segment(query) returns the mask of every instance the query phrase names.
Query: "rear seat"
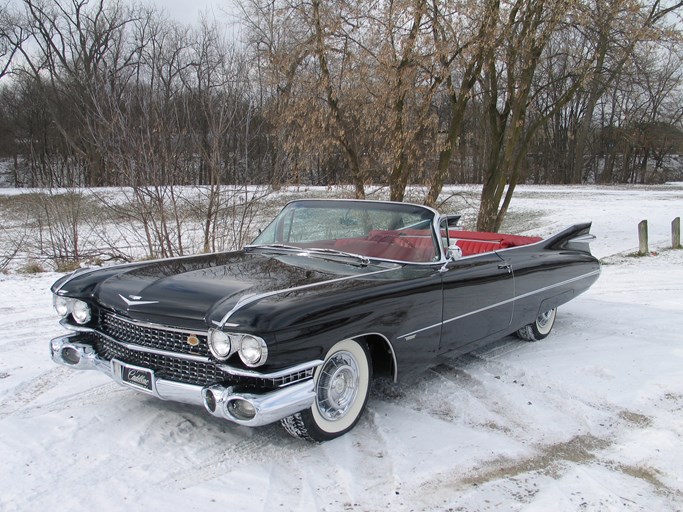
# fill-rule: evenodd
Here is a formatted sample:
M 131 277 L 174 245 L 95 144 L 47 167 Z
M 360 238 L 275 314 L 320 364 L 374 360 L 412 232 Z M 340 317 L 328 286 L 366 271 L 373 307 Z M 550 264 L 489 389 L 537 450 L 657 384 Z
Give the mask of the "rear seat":
M 475 254 L 478 254 L 495 251 L 501 248 L 501 244 L 497 242 L 473 240 L 466 240 L 460 239 L 456 241 L 456 245 L 461 248 L 463 256 L 467 256 Z
M 376 230 L 370 231 L 367 238 L 337 239 L 333 246 L 339 250 L 400 261 L 407 261 L 426 262 L 433 261 L 434 255 L 434 245 L 430 232 L 426 230 Z M 467 256 L 496 251 L 502 249 L 530 244 L 543 240 L 539 237 L 532 237 L 484 232 L 475 232 L 456 230 L 449 230 L 451 238 L 462 250 L 463 256 Z
M 541 241 L 542 237 L 535 237 L 494 233 L 484 232 L 478 232 L 455 230 L 449 230 L 450 236 L 462 250 L 464 256 L 494 251 L 502 249 L 527 245 Z
M 535 237 L 515 235 L 503 235 L 503 239 L 501 241 L 501 248 L 507 248 L 520 246 L 527 245 L 541 241 L 543 237 Z

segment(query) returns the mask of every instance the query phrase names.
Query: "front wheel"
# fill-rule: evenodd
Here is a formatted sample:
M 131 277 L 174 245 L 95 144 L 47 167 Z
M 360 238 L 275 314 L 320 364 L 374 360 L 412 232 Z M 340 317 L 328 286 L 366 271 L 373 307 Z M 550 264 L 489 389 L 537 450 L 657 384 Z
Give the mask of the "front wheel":
M 314 373 L 315 390 L 316 396 L 311 408 L 283 419 L 281 423 L 287 432 L 295 437 L 315 442 L 327 441 L 340 436 L 352 429 L 360 419 L 368 398 L 372 372 L 368 347 L 363 341 L 348 339 L 335 344 L 326 355 L 324 362 Z
M 535 322 L 527 325 L 517 331 L 517 336 L 522 339 L 528 341 L 537 341 L 546 338 L 552 330 L 556 316 L 556 309 L 552 309 L 540 315 L 536 318 Z

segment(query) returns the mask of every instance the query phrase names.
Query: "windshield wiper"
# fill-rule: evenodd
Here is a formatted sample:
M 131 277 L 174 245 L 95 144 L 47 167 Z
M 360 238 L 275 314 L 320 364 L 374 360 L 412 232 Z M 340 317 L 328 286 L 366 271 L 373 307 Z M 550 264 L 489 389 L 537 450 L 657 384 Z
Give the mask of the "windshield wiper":
M 300 251 L 305 251 L 307 250 L 300 247 L 294 246 L 278 243 L 273 243 L 271 244 L 247 245 L 243 248 L 248 249 L 280 249 Z
M 261 249 L 268 250 L 275 250 L 296 251 L 301 255 L 322 257 L 322 255 L 327 255 L 338 256 L 346 259 L 351 258 L 358 260 L 361 266 L 368 266 L 370 263 L 370 259 L 364 256 L 354 253 L 347 252 L 329 248 L 305 248 L 278 243 L 273 243 L 271 244 L 246 245 L 245 250 Z
M 366 266 L 370 264 L 370 260 L 368 257 L 354 253 L 347 252 L 329 248 L 311 248 L 306 251 L 314 254 L 318 253 L 322 253 L 339 256 L 347 258 L 352 258 L 356 259 L 360 261 L 361 266 Z

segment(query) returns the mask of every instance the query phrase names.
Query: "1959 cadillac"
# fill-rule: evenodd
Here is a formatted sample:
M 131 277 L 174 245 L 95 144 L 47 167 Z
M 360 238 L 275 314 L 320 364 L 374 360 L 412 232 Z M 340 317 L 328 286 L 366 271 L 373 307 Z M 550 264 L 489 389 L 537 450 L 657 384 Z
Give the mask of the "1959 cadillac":
M 122 384 L 162 399 L 203 405 L 209 413 L 242 425 L 257 426 L 279 421 L 291 435 L 314 441 L 330 440 L 354 428 L 365 408 L 373 375 L 397 379 L 437 363 L 439 356 L 460 354 L 512 333 L 530 341 L 545 338 L 553 327 L 557 307 L 588 289 L 600 275 L 600 263 L 590 254 L 590 223 L 576 225 L 548 239 L 458 230 L 456 216 L 444 216 L 429 208 L 413 204 L 351 200 L 302 200 L 289 203 L 263 232 L 243 251 L 176 258 L 79 271 L 58 280 L 52 287 L 55 307 L 69 333 L 49 342 L 53 361 L 78 369 L 97 369 Z

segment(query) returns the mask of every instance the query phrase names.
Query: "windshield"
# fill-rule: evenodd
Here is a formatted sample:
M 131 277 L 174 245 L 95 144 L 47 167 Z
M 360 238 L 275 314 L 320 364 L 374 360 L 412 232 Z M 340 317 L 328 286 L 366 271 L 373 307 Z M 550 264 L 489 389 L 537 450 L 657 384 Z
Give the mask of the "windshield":
M 439 260 L 432 227 L 434 212 L 428 208 L 404 203 L 387 203 L 368 201 L 322 201 L 310 200 L 290 202 L 274 220 L 254 241 L 250 248 L 257 246 L 286 250 L 296 248 L 304 249 L 315 255 L 316 250 L 323 256 L 335 253 L 406 262 L 430 262 Z

